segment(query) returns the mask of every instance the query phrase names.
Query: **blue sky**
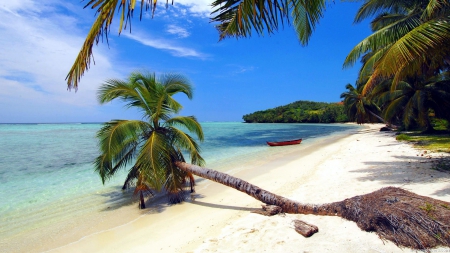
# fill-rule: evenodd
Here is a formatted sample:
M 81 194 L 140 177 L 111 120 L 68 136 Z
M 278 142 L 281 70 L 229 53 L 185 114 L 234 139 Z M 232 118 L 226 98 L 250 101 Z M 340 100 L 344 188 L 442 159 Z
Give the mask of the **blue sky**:
M 293 27 L 286 26 L 274 34 L 261 36 L 254 34 L 249 38 L 237 39 L 229 38 L 218 42 L 218 34 L 209 18 L 211 0 L 175 0 L 174 6 L 164 7 L 165 1 L 161 1 L 153 19 L 148 12 L 140 22 L 137 14 L 132 22 L 132 33 L 124 31 L 118 36 L 118 21 L 114 21 L 109 38 L 109 47 L 105 42 L 93 47 L 95 62 L 81 80 L 78 91 L 67 91 L 65 78 L 95 17 L 92 9 L 82 9 L 85 2 L 52 0 L 36 1 L 28 0 L 4 1 L 0 2 L 0 95 L 0 123 L 102 122 L 114 119 L 139 119 L 140 115 L 136 111 L 124 109 L 119 102 L 100 106 L 96 100 L 96 90 L 102 82 L 111 78 L 123 79 L 134 70 L 148 70 L 157 74 L 171 72 L 184 74 L 190 79 L 195 89 L 193 101 L 180 96 L 176 96 L 184 106 L 181 115 L 194 115 L 201 121 L 242 121 L 242 115 L 283 105 L 300 100 L 308 100 L 324 102 L 337 102 L 347 83 L 354 83 L 358 74 L 359 64 L 349 69 L 342 69 L 342 64 L 349 51 L 359 42 L 370 34 L 369 23 L 353 24 L 353 18 L 361 2 L 343 2 L 329 3 L 324 16 L 306 47 L 300 46 Z

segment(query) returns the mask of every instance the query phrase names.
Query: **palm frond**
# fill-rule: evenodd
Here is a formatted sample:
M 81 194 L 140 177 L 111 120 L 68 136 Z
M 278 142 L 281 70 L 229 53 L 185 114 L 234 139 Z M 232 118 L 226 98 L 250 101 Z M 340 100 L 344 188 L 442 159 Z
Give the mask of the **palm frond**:
M 363 53 L 364 54 L 370 51 L 376 51 L 394 43 L 398 42 L 398 40 L 402 38 L 409 32 L 421 24 L 419 16 L 409 16 L 397 22 L 378 30 L 371 35 L 366 38 L 355 46 L 347 56 L 344 62 L 344 67 L 348 67 L 353 66 Z
M 90 0 L 85 6 L 84 8 L 89 7 L 92 9 L 96 9 L 96 13 L 97 17 L 92 26 L 79 52 L 75 61 L 66 77 L 68 89 L 74 88 L 76 91 L 81 78 L 89 68 L 91 63 L 91 59 L 94 60 L 92 49 L 94 43 L 98 44 L 99 41 L 105 37 L 108 42 L 108 36 L 116 10 L 120 12 L 119 21 L 119 33 L 127 28 L 128 22 L 131 33 L 131 22 L 136 5 L 137 0 Z M 140 18 L 141 20 L 143 11 L 151 10 L 153 15 L 158 0 L 141 0 L 140 9 Z M 169 2 L 166 0 L 166 4 Z
M 423 13 L 421 17 L 424 20 L 428 20 L 436 17 L 441 15 L 447 11 L 449 7 L 450 9 L 450 2 L 447 0 L 428 0 L 428 4 Z
M 391 14 L 385 13 L 387 14 L 382 14 L 373 19 L 370 24 L 371 25 L 371 29 L 372 31 L 376 31 L 382 29 L 382 28 L 400 21 L 406 17 L 402 14 Z
M 386 50 L 384 48 L 377 51 L 366 54 L 367 56 L 371 56 L 366 59 L 364 59 L 363 64 L 359 72 L 358 77 L 358 82 L 363 83 L 368 82 L 366 81 L 370 78 L 374 71 L 374 67 L 376 63 L 384 54 Z
M 141 121 L 116 120 L 105 123 L 103 127 L 97 132 L 97 137 L 99 141 L 98 145 L 101 153 L 97 158 L 95 162 L 95 169 L 101 177 L 103 183 L 113 176 L 120 168 L 124 168 L 128 163 L 134 159 L 140 142 L 141 134 L 145 131 L 148 126 L 146 123 Z
M 170 119 L 171 120 L 166 121 L 167 126 L 176 126 L 174 125 L 181 126 L 187 128 L 190 132 L 194 133 L 200 141 L 203 141 L 204 137 L 203 131 L 201 126 L 200 124 L 194 116 L 188 116 L 190 117 L 182 116 L 178 116 Z
M 183 93 L 190 99 L 194 98 L 193 97 L 193 88 L 188 78 L 187 78 L 183 75 L 171 73 L 169 74 L 164 74 L 160 75 L 159 79 L 159 83 L 161 83 L 161 85 L 165 87 L 165 91 L 171 96 L 178 93 Z
M 397 13 L 403 9 L 407 8 L 414 1 L 404 0 L 366 0 L 364 4 L 360 7 L 355 17 L 354 22 L 358 23 L 369 17 L 374 16 L 381 13 Z
M 166 179 L 163 185 L 165 191 L 167 191 L 169 200 L 172 203 L 178 203 L 184 200 L 184 196 L 183 187 L 185 184 L 185 178 L 187 177 L 187 173 L 184 171 L 178 168 L 174 163 L 170 163 L 168 167 L 166 169 L 167 174 L 166 175 Z
M 166 180 L 166 169 L 172 162 L 171 156 L 172 152 L 172 148 L 169 144 L 167 138 L 163 134 L 153 131 L 148 138 L 142 148 L 136 160 L 136 166 L 138 166 L 140 170 L 140 174 L 144 178 L 146 183 L 158 191 L 162 189 Z
M 291 1 L 292 11 L 293 23 L 298 35 L 300 41 L 303 45 L 307 45 L 310 38 L 315 28 L 319 21 L 323 17 L 323 13 L 325 10 L 325 0 L 318 0 L 314 1 L 310 1 L 306 2 L 302 1 Z
M 425 61 L 433 58 L 436 51 L 445 48 L 450 42 L 450 18 L 447 17 L 430 21 L 422 24 L 400 38 L 390 47 L 377 63 L 374 73 L 374 77 L 381 76 L 386 77 L 396 75 L 396 80 L 399 81 L 405 76 L 405 71 L 409 71 L 409 73 L 416 72 L 418 67 Z M 411 68 L 412 66 L 416 66 L 416 68 Z
M 253 29 L 257 34 L 263 34 L 265 29 L 270 34 L 277 30 L 281 24 L 282 27 L 284 20 L 288 21 L 289 15 L 289 6 L 290 0 L 217 0 L 212 3 L 213 10 L 212 14 L 217 15 L 210 19 L 214 22 L 220 22 L 216 27 L 220 34 L 220 40 L 221 40 L 227 37 L 250 37 Z
M 401 96 L 391 101 L 385 109 L 383 113 L 384 118 L 390 121 L 397 115 L 398 115 L 407 101 L 404 96 Z
M 114 79 L 111 79 L 104 82 L 99 88 L 97 95 L 97 100 L 102 104 L 110 102 L 118 98 L 123 101 L 126 102 L 125 106 L 129 108 L 138 108 L 142 110 L 144 114 L 152 114 L 152 110 L 149 106 L 145 94 L 142 94 L 142 90 L 139 86 L 139 83 Z
M 402 109 L 403 120 L 404 126 L 408 129 L 412 121 L 416 118 L 416 114 L 414 109 L 418 109 L 420 91 L 415 91 L 410 99 L 406 98 L 408 97 L 403 97 L 405 101 L 407 101 L 404 107 L 399 109 Z
M 122 190 L 124 190 L 130 187 L 133 181 L 138 179 L 139 175 L 139 171 L 137 166 L 132 166 L 129 171 L 123 185 Z
M 170 129 L 172 133 L 173 143 L 173 145 L 178 147 L 180 149 L 185 151 L 189 153 L 191 159 L 191 163 L 194 164 L 202 166 L 206 164 L 203 158 L 201 157 L 200 152 L 200 147 L 196 141 L 188 134 L 176 128 L 170 128 Z

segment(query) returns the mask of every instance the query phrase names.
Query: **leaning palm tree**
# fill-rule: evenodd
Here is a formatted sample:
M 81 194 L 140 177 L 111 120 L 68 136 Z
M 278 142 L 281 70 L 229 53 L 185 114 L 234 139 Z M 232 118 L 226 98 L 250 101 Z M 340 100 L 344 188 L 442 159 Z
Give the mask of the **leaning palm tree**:
M 194 117 L 172 116 L 180 111 L 182 107 L 172 96 L 178 93 L 183 93 L 192 99 L 192 88 L 187 79 L 181 75 L 171 74 L 165 74 L 157 78 L 155 74 L 134 72 L 125 80 L 112 79 L 105 82 L 100 88 L 98 94 L 98 101 L 103 104 L 117 99 L 126 102 L 127 107 L 137 108 L 141 111 L 143 120 L 112 120 L 104 124 L 97 134 L 99 141 L 100 154 L 95 161 L 95 168 L 104 183 L 128 165 L 132 164 L 125 181 L 124 189 L 135 183 L 135 194 L 139 193 L 141 208 L 145 208 L 144 199 L 144 192 L 162 191 L 167 192 L 171 202 L 180 202 L 183 197 L 183 187 L 188 179 L 191 183 L 191 192 L 194 182 L 192 174 L 179 169 L 175 166 L 174 161 L 185 161 L 184 153 L 190 154 L 192 164 L 204 165 L 204 161 L 200 155 L 200 149 L 195 139 L 177 127 L 182 127 L 195 135 L 199 140 L 203 140 L 203 134 L 201 126 Z

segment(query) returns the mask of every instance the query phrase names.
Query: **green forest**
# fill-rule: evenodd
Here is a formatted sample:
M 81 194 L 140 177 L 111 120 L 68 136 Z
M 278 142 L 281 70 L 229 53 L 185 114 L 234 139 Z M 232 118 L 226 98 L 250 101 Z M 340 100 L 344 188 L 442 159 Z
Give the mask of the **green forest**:
M 331 103 L 307 101 L 297 101 L 287 105 L 281 106 L 275 108 L 262 111 L 259 111 L 249 114 L 243 116 L 243 120 L 247 123 L 337 123 L 348 122 L 349 120 L 346 114 L 344 106 L 342 103 Z

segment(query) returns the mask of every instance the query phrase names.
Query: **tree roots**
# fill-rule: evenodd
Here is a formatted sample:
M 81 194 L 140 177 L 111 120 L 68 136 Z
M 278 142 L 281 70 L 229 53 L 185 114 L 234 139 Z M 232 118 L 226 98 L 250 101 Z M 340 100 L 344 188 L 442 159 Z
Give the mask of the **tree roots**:
M 407 247 L 415 249 L 427 249 L 439 246 L 450 246 L 450 203 L 423 196 L 418 195 L 400 188 L 392 187 L 387 187 L 365 195 L 357 196 L 338 202 L 332 203 L 338 210 L 338 216 L 356 222 L 359 227 L 365 231 L 377 233 L 382 240 L 390 240 L 400 247 Z

